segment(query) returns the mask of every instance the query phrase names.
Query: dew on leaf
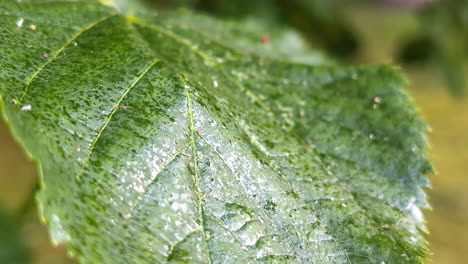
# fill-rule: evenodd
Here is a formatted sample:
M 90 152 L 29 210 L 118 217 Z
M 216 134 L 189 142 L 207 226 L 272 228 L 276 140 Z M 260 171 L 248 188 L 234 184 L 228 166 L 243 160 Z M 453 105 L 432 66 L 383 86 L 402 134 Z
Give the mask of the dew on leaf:
M 249 221 L 238 231 L 239 233 L 239 237 L 243 244 L 250 246 L 255 245 L 260 238 L 266 235 L 264 233 L 262 230 L 262 227 L 259 221 Z
M 217 80 L 214 80 L 213 83 L 214 87 L 218 87 L 218 83 Z
M 20 19 L 16 21 L 16 23 L 17 27 L 21 28 L 23 24 L 24 20 L 25 19 L 21 18 Z
M 123 215 L 123 217 L 125 220 L 129 220 L 132 216 L 129 212 L 128 214 Z
M 31 111 L 32 110 L 32 106 L 30 105 L 23 105 L 25 106 L 21 107 L 21 111 Z
M 62 224 L 62 222 L 59 216 L 55 214 L 53 214 L 51 218 L 50 225 L 50 232 L 52 240 L 54 243 L 58 243 L 67 241 L 71 240 L 69 235 L 65 230 Z

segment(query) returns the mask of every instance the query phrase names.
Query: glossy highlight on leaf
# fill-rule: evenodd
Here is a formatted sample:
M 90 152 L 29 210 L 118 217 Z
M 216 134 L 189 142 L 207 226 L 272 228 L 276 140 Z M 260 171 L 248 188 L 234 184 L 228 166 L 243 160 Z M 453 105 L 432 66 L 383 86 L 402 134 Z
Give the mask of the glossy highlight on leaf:
M 424 174 L 433 171 L 425 153 L 427 125 L 418 117 L 403 89 L 405 82 L 398 70 L 388 65 L 372 67 L 343 67 L 326 64 L 292 62 L 258 46 L 246 52 L 247 34 L 231 35 L 239 28 L 229 23 L 223 24 L 228 33 L 223 37 L 219 21 L 184 11 L 155 16 L 129 16 L 110 6 L 93 1 L 46 1 L 16 2 L 0 0 L 0 53 L 2 57 L 0 72 L 0 93 L 3 116 L 30 156 L 39 162 L 42 184 L 39 196 L 41 213 L 55 242 L 67 244 L 71 254 L 83 263 L 421 263 L 425 257 L 426 245 L 422 233 L 425 229 L 421 209 L 429 207 L 422 188 L 429 185 Z

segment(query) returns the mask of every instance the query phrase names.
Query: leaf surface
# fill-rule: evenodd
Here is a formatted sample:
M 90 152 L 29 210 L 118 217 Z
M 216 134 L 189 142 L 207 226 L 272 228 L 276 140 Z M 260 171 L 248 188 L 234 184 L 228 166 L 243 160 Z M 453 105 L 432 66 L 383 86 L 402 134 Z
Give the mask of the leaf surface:
M 420 208 L 428 206 L 422 188 L 428 184 L 424 174 L 432 171 L 424 150 L 426 143 L 423 134 L 427 128 L 417 115 L 402 87 L 406 84 L 399 71 L 390 66 L 357 68 L 294 63 L 279 59 L 275 53 L 255 48 L 245 52 L 245 35 L 234 36 L 235 25 L 224 24 L 228 33 L 223 36 L 217 21 L 183 11 L 161 16 L 140 18 L 122 14 L 115 8 L 91 1 L 15 3 L 0 1 L 0 52 L 2 56 L 0 91 L 3 113 L 13 132 L 31 156 L 39 161 L 42 185 L 39 197 L 42 215 L 55 241 L 67 243 L 71 252 L 83 263 L 335 263 L 421 263 L 424 257 L 426 244 L 421 234 L 424 225 Z

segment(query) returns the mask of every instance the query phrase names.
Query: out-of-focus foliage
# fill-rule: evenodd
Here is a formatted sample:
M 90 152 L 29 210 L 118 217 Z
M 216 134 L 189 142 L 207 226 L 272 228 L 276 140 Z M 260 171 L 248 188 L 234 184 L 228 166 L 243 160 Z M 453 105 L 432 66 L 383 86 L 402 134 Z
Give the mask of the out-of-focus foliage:
M 468 70 L 468 1 L 464 0 L 440 0 L 428 5 L 419 11 L 421 32 L 403 49 L 401 56 L 406 61 L 410 61 L 432 60 L 442 71 L 445 76 L 449 86 L 455 95 L 461 95 L 465 94 L 468 87 L 467 68 Z
M 201 10 L 222 17 L 234 18 L 241 20 L 246 17 L 255 19 L 271 25 L 285 25 L 299 30 L 310 44 L 319 48 L 338 60 L 345 60 L 354 56 L 359 48 L 359 41 L 343 10 L 352 4 L 365 4 L 397 6 L 414 9 L 414 15 L 420 20 L 420 32 L 408 41 L 401 39 L 402 50 L 400 56 L 403 63 L 432 63 L 440 69 L 446 78 L 449 87 L 455 95 L 463 95 L 468 88 L 467 70 L 468 30 L 468 1 L 462 0 L 422 0 L 418 1 L 404 0 L 359 0 L 349 1 L 331 0 L 327 1 L 319 0 L 234 0 L 153 0 L 157 6 L 165 8 L 184 7 Z
M 298 29 L 309 42 L 337 58 L 343 59 L 354 54 L 358 47 L 357 39 L 342 13 L 342 6 L 339 1 L 333 0 L 328 1 L 318 0 L 239 0 L 235 1 L 229 0 L 184 0 L 172 1 L 158 0 L 154 2 L 161 7 L 187 7 L 204 11 L 219 17 L 235 19 L 241 20 L 247 18 L 257 20 L 270 25 L 283 27 L 287 26 Z
M 17 264 L 25 264 L 30 263 L 29 254 L 22 241 L 20 231 L 19 229 L 11 217 L 2 209 L 0 209 L 0 263 L 10 264 L 8 263 Z

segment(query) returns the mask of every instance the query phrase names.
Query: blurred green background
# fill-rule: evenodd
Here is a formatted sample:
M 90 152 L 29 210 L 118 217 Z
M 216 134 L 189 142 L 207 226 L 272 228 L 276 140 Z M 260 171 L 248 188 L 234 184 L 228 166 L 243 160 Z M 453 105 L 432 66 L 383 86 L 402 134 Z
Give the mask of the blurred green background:
M 393 0 L 377 1 L 270 0 L 159 0 L 146 3 L 156 6 L 160 10 L 180 6 L 197 9 L 230 20 L 254 18 L 271 27 L 284 26 L 295 28 L 302 34 L 312 47 L 324 51 L 332 60 L 345 65 L 392 63 L 399 64 L 411 83 L 407 88 L 420 112 L 433 129 L 429 136 L 432 146 L 429 151 L 438 174 L 429 176 L 433 188 L 427 191 L 434 210 L 425 212 L 430 232 L 427 236 L 430 244 L 432 263 L 441 264 L 468 263 L 468 95 L 466 86 L 468 53 L 468 0 Z M 34 203 L 30 206 L 30 194 L 37 184 L 37 170 L 34 163 L 29 160 L 10 134 L 4 122 L 0 120 L 0 220 L 0 224 L 8 227 L 0 227 L 0 238 L 8 238 L 7 246 L 22 245 L 24 250 L 16 252 L 19 258 L 29 255 L 32 263 L 50 264 L 59 263 L 75 263 L 67 255 L 64 246 L 51 246 L 46 227 L 40 223 Z M 0 260 L 7 249 L 0 246 Z M 19 228 L 19 234 L 14 235 L 15 226 Z

